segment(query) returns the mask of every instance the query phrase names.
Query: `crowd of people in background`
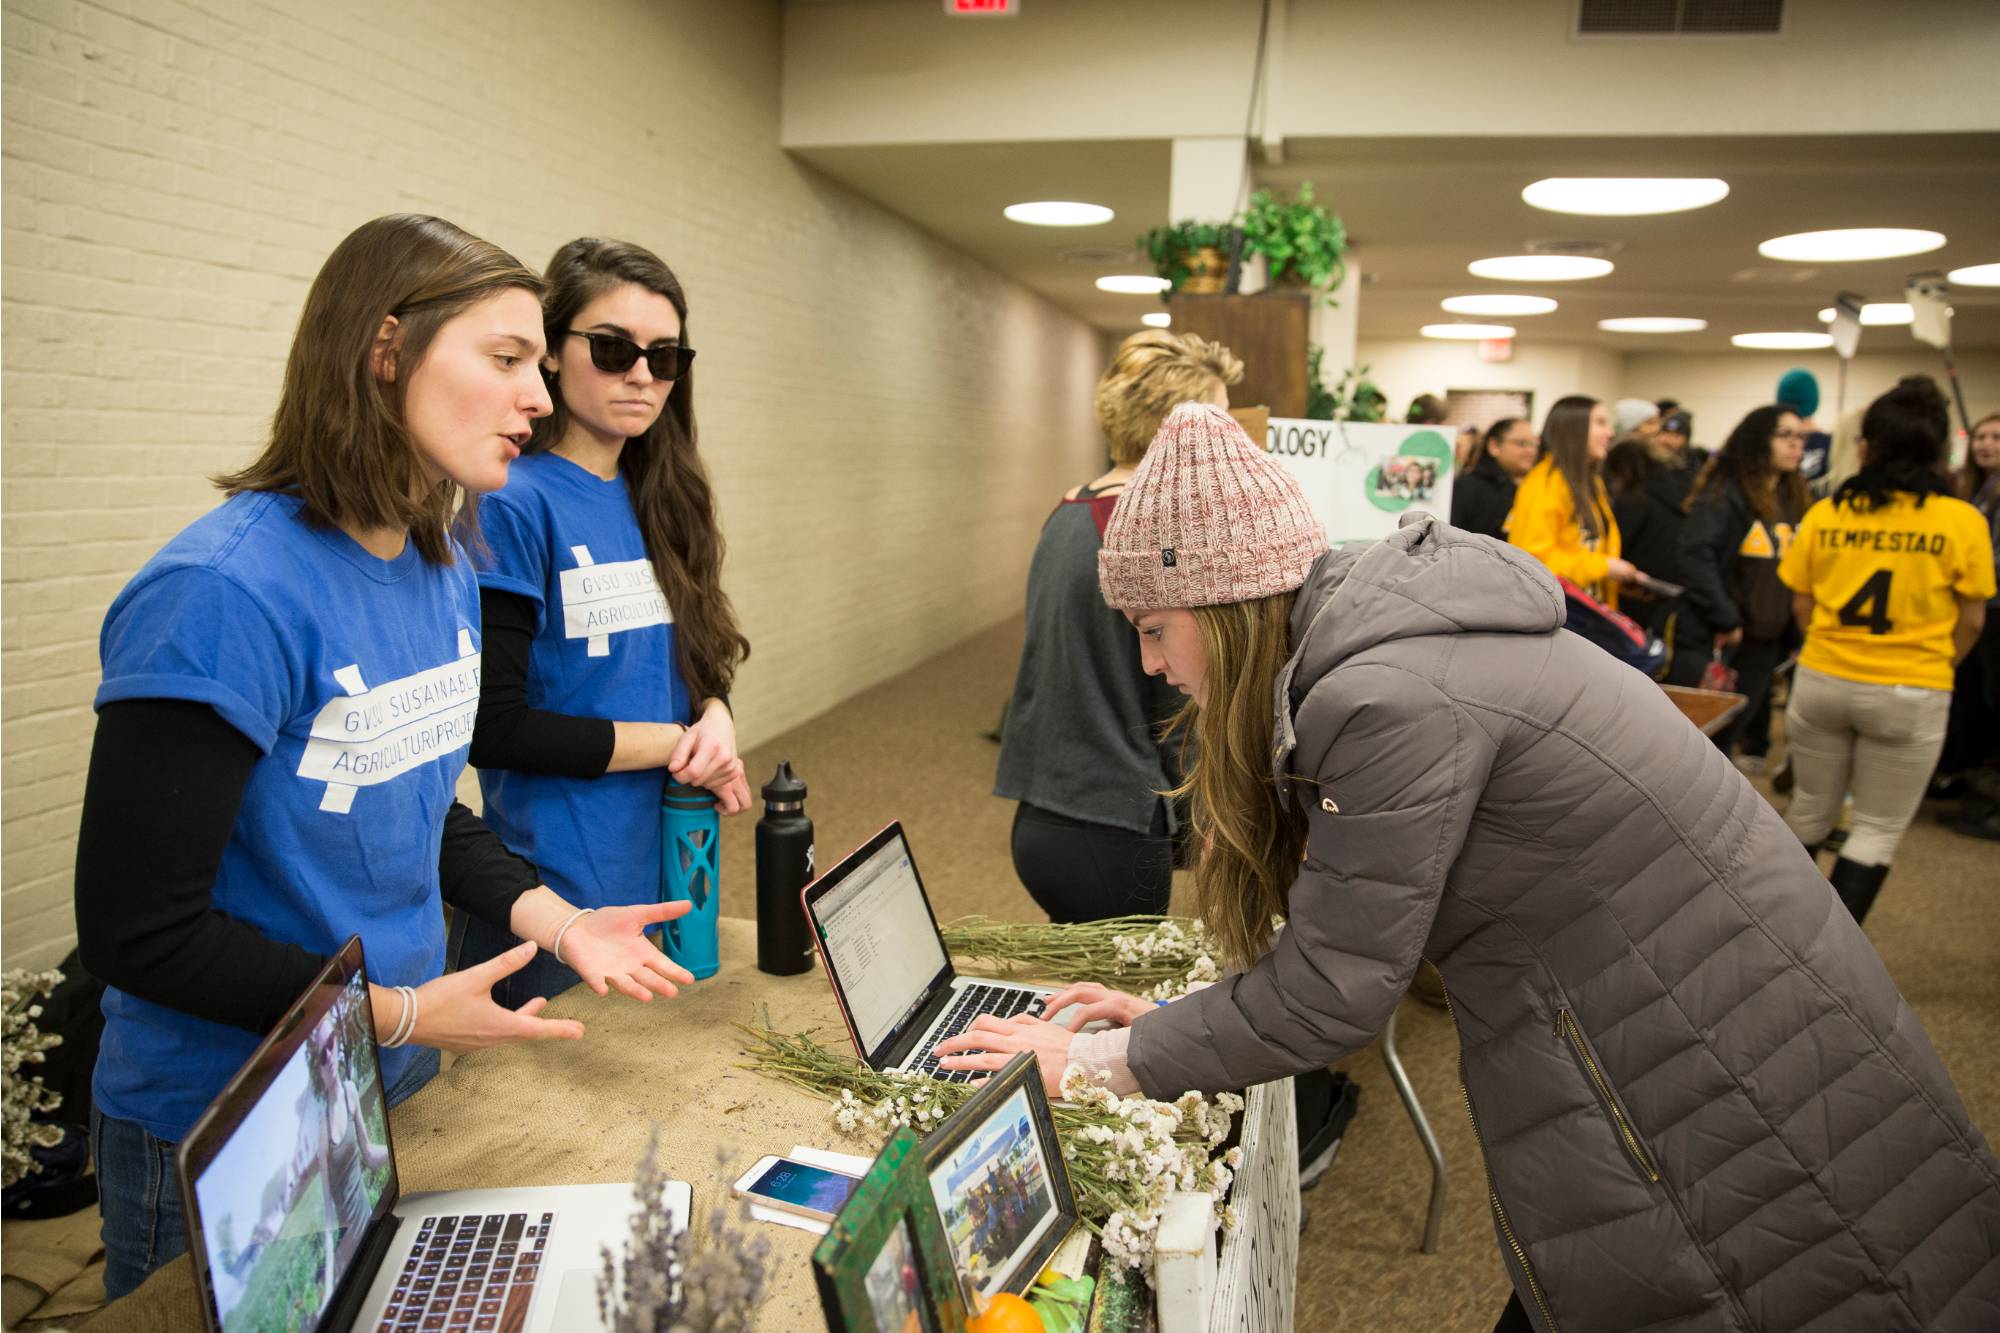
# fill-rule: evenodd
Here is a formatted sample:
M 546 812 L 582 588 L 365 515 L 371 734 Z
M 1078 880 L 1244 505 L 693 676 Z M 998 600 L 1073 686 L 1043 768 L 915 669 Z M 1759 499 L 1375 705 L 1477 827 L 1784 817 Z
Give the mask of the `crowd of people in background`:
M 1817 429 L 1818 382 L 1796 368 L 1780 378 L 1773 400 L 1742 415 L 1713 450 L 1696 445 L 1693 414 L 1676 400 L 1623 399 L 1609 406 L 1567 397 L 1550 409 L 1539 436 L 1525 417 L 1460 423 L 1461 454 L 1450 505 L 1453 525 L 1521 545 L 1582 591 L 1593 592 L 1666 648 L 1659 679 L 1674 686 L 1723 688 L 1744 698 L 1744 706 L 1713 739 L 1749 776 L 1770 776 L 1776 795 L 1796 793 L 1802 769 L 1810 772 L 1796 824 L 1811 841 L 1838 852 L 1836 881 L 1852 880 L 1849 902 L 1864 912 L 1902 832 L 1925 797 L 1946 801 L 1944 823 L 1965 836 L 2000 841 L 2000 628 L 1987 622 L 1993 547 L 2000 544 L 2000 412 L 1970 422 L 1962 461 L 1954 462 L 1948 404 L 1929 377 L 1910 376 L 1849 421 L 1838 439 Z M 1831 738 L 1816 732 L 1828 676 L 1887 690 L 1883 719 L 1848 718 Z M 1874 527 L 1907 519 L 1895 556 L 1929 563 L 1897 573 L 1868 538 L 1840 536 L 1865 516 Z M 1871 600 L 1858 584 L 1831 606 L 1815 582 L 1850 564 L 1887 591 Z M 1856 827 L 1874 829 L 1856 848 L 1833 823 L 1851 796 Z M 1773 768 L 1773 717 L 1789 716 L 1787 757 Z M 1446 405 L 1429 394 L 1411 403 L 1410 420 L 1427 419 Z M 1602 421 L 1579 427 L 1585 411 L 1609 416 L 1608 448 Z M 1845 636 L 1851 643 L 1844 663 L 1829 646 Z M 1807 532 L 1824 550 L 1800 550 Z M 1579 513 L 1572 496 L 1593 496 Z

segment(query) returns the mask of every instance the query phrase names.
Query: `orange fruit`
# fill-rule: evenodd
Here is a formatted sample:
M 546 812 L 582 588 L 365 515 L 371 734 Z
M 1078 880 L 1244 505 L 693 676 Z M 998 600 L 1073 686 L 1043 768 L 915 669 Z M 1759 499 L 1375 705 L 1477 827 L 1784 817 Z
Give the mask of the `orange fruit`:
M 1028 1301 L 1012 1293 L 998 1293 L 990 1298 L 983 1313 L 967 1322 L 966 1333 L 1045 1333 L 1045 1327 L 1039 1315 Z

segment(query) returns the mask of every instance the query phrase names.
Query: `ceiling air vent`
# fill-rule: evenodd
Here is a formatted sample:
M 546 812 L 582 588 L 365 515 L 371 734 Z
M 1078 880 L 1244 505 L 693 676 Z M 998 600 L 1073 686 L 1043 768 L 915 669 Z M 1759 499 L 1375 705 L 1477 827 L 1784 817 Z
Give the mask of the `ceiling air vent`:
M 1066 263 L 1087 266 L 1101 266 L 1109 264 L 1121 264 L 1135 259 L 1138 253 L 1131 247 L 1095 246 L 1070 247 L 1059 251 L 1057 256 L 1059 260 Z
M 1579 36 L 1664 35 L 1777 35 L 1783 31 L 1784 0 L 1579 0 L 1575 33 Z
M 1524 253 L 1532 255 L 1552 255 L 1595 258 L 1609 258 L 1623 250 L 1623 241 L 1549 239 L 1529 239 L 1524 244 Z

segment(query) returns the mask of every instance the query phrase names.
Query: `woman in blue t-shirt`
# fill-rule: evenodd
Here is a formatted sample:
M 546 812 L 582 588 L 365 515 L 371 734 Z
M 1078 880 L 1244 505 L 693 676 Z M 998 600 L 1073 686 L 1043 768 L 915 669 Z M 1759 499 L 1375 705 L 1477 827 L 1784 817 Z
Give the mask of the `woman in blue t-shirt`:
M 393 1106 L 437 1071 L 437 1050 L 466 1051 L 515 1040 L 580 1037 L 580 1023 L 540 1019 L 541 1001 L 510 1011 L 493 1003 L 490 987 L 542 948 L 642 1000 L 691 980 L 642 934 L 671 914 L 665 905 L 586 912 L 555 893 L 454 798 L 477 710 L 481 644 L 475 579 L 447 524 L 461 491 L 495 490 L 550 402 L 539 377 L 541 279 L 502 251 L 437 218 L 401 214 L 365 223 L 339 245 L 314 281 L 301 314 L 268 444 L 256 462 L 218 481 L 229 499 L 182 531 L 141 569 L 110 607 L 102 630 L 99 716 L 83 805 L 75 883 L 79 946 L 85 968 L 108 983 L 90 1124 L 112 1298 L 187 1248 L 173 1147 L 347 937 L 363 937 L 384 1085 Z M 445 974 L 444 902 L 524 941 L 470 974 Z
M 543 318 L 553 413 L 539 421 L 505 488 L 482 498 L 475 513 L 486 549 L 479 560 L 480 601 L 487 633 L 479 722 L 470 760 L 479 771 L 486 818 L 513 851 L 535 862 L 567 899 L 593 907 L 659 901 L 662 785 L 668 777 L 713 791 L 725 816 L 750 806 L 726 694 L 748 648 L 719 580 L 723 551 L 710 485 L 697 449 L 686 298 L 676 277 L 657 256 L 629 243 L 586 238 L 562 246 L 549 265 Z M 508 978 L 495 993 L 503 1005 L 558 993 L 578 980 L 562 961 L 543 957 Z M 488 923 L 466 918 L 453 950 L 457 966 L 473 966 L 510 942 Z

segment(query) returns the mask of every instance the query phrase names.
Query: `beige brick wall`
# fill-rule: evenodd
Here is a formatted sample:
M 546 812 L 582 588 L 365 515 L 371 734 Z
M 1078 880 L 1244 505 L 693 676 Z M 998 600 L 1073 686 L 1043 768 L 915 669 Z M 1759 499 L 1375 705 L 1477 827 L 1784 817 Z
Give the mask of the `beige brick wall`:
M 0 507 L 0 921 L 7 964 L 54 960 L 71 942 L 70 879 L 104 607 L 145 557 L 217 499 L 202 478 L 243 461 L 260 443 L 305 285 L 338 237 L 369 216 L 405 209 L 440 213 L 537 264 L 575 234 L 617 235 L 656 248 L 684 278 L 701 362 L 698 410 L 731 551 L 725 577 L 756 647 L 737 691 L 746 746 L 793 725 L 1018 609 L 1027 558 L 1048 504 L 1100 458 L 1088 404 L 1103 341 L 1075 319 L 789 159 L 778 149 L 780 13 L 776 3 L 478 0 L 4 0 L 4 106 L 4 493 Z

